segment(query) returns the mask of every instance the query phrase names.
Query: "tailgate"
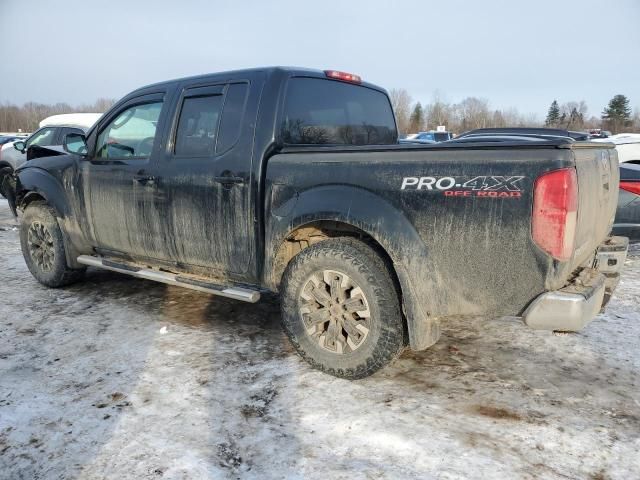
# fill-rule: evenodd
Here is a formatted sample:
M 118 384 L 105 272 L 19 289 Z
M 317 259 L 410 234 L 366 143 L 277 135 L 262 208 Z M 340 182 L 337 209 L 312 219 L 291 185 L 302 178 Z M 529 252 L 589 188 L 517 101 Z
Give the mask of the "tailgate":
M 606 239 L 610 232 L 615 214 L 618 196 L 619 173 L 617 153 L 613 144 L 599 144 L 578 142 L 572 145 L 577 171 L 579 196 L 577 229 L 576 236 L 576 251 L 571 265 L 576 268 L 592 257 L 597 247 Z

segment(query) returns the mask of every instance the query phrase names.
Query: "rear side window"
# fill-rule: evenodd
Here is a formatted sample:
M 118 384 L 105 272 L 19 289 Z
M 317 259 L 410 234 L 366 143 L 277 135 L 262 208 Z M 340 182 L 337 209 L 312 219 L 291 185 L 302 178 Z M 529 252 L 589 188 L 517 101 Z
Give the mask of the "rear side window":
M 284 116 L 281 127 L 282 141 L 287 144 L 326 144 L 349 145 L 374 145 L 393 144 L 397 142 L 397 131 L 390 103 L 386 95 L 376 90 L 362 86 L 336 81 L 313 78 L 296 77 L 289 80 L 285 101 Z
M 217 132 L 223 96 L 218 94 L 205 96 L 190 97 L 184 98 L 177 129 L 175 147 L 175 156 L 209 156 L 213 154 L 216 143 Z
M 235 145 L 239 137 L 245 109 L 245 101 L 247 94 L 248 86 L 245 82 L 238 84 L 231 84 L 228 88 L 224 104 L 216 153 L 220 154 L 225 152 Z

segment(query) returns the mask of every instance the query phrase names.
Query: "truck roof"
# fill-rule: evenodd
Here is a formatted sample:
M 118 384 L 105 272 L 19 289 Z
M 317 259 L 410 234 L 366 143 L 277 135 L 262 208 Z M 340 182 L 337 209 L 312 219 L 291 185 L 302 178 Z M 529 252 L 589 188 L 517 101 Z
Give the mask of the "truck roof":
M 185 81 L 190 81 L 200 79 L 206 79 L 212 77 L 239 77 L 245 74 L 249 74 L 264 73 L 268 75 L 281 72 L 296 76 L 304 76 L 322 78 L 329 78 L 326 74 L 324 70 L 301 67 L 289 66 L 267 66 L 261 67 L 233 70 L 218 72 L 214 72 L 192 76 L 183 77 L 151 84 L 136 89 L 133 93 L 155 87 L 166 86 Z M 354 84 L 378 90 L 386 93 L 386 89 L 377 85 L 362 81 Z

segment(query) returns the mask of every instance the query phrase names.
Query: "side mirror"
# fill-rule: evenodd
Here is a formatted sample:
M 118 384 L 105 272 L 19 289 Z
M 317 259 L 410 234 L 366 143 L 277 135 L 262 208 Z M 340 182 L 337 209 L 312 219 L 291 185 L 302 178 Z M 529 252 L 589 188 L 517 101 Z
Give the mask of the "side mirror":
M 22 153 L 24 153 L 26 146 L 26 142 L 22 141 L 17 141 L 13 143 L 14 148 Z
M 66 152 L 83 156 L 86 156 L 88 152 L 85 135 L 77 133 L 68 133 L 65 137 L 63 141 L 63 147 Z

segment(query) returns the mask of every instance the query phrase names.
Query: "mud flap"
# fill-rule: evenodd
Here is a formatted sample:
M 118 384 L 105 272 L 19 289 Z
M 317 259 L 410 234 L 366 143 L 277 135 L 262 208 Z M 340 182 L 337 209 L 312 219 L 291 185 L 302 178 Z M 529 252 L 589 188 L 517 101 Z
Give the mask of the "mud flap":
M 418 301 L 405 270 L 400 266 L 396 264 L 396 271 L 402 289 L 403 297 L 402 308 L 407 321 L 407 325 L 410 347 L 414 351 L 421 351 L 427 349 L 438 341 L 441 335 L 440 319 L 429 315 Z
M 424 350 L 436 343 L 439 339 L 441 334 L 440 320 L 436 318 L 426 318 L 413 318 L 411 331 L 410 332 L 410 346 L 412 350 L 417 351 Z

